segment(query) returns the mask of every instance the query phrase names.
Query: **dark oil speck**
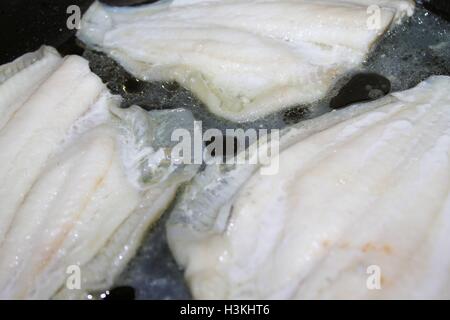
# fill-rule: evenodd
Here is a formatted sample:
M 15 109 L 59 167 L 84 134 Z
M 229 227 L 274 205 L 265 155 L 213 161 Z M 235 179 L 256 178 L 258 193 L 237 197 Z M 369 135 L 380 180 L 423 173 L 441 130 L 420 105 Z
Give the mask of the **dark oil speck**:
M 83 54 L 85 49 L 84 46 L 81 41 L 78 40 L 75 35 L 74 35 L 57 47 L 57 49 L 61 55 L 65 56 L 68 55 L 81 55 Z
M 431 11 L 432 12 L 437 14 L 447 20 L 450 21 L 450 1 L 448 0 L 428 0 L 430 1 L 425 1 L 424 4 L 425 8 Z
M 353 103 L 377 99 L 389 93 L 391 89 L 391 84 L 389 80 L 383 76 L 375 73 L 360 73 L 355 75 L 346 83 L 335 97 L 331 101 L 329 106 L 333 109 L 338 109 L 343 108 Z

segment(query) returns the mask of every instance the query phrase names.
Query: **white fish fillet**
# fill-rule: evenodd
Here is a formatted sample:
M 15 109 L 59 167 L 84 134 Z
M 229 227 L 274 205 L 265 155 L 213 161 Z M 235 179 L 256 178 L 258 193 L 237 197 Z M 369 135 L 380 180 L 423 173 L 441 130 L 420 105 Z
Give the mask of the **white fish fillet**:
M 273 112 L 290 106 L 310 103 L 324 97 L 339 77 L 362 63 L 375 41 L 396 22 L 401 22 L 404 17 L 412 15 L 414 10 L 414 2 L 409 0 L 386 1 L 382 0 L 312 0 L 282 1 L 268 0 L 247 1 L 241 0 L 177 0 L 130 8 L 114 8 L 95 2 L 83 17 L 78 37 L 92 47 L 108 54 L 135 76 L 148 81 L 176 81 L 192 91 L 212 112 L 221 117 L 238 122 L 251 121 Z M 371 27 L 370 5 L 378 5 L 379 21 L 375 28 Z
M 170 151 L 172 142 L 166 140 L 165 134 L 176 122 L 176 127 L 194 128 L 191 113 L 182 110 L 160 111 L 148 113 L 136 106 L 124 110 L 117 108 L 121 98 L 111 95 L 99 78 L 90 71 L 86 60 L 75 55 L 62 59 L 53 48 L 44 47 L 38 51 L 25 55 L 10 64 L 0 67 L 0 98 L 3 110 L 16 109 L 11 112 L 3 112 L 0 117 L 4 124 L 0 131 L 0 175 L 2 179 L 0 190 L 0 299 L 86 298 L 86 293 L 111 287 L 115 278 L 124 268 L 136 251 L 143 235 L 150 225 L 157 220 L 172 200 L 179 185 L 192 177 L 197 170 L 196 166 L 176 165 L 157 155 Z M 71 274 L 66 271 L 72 266 L 80 267 L 80 288 L 73 290 L 65 285 Z
M 167 227 L 169 243 L 179 263 L 186 268 L 185 274 L 195 298 L 256 299 L 393 299 L 450 298 L 450 96 L 450 77 L 435 75 L 411 90 L 395 93 L 373 103 L 356 105 L 301 124 L 287 131 L 281 140 L 279 172 L 271 176 L 258 174 L 258 166 L 210 167 L 198 176 L 176 207 Z M 381 286 L 380 290 L 369 290 L 367 283 Z M 372 270 L 381 271 L 370 279 Z
M 99 78 L 90 72 L 87 61 L 77 56 L 71 56 L 62 60 L 54 50 L 43 48 L 44 53 L 38 52 L 35 56 L 42 56 L 39 60 L 2 83 L 1 87 L 5 89 L 7 95 L 20 97 L 24 95 L 21 88 L 23 84 L 30 89 L 26 99 L 19 98 L 20 104 L 4 100 L 3 113 L 4 124 L 0 130 L 0 179 L 2 183 L 0 187 L 0 244 L 8 228 L 14 213 L 49 158 L 53 154 L 57 151 L 60 143 L 73 123 L 89 109 L 106 89 Z M 60 67 L 51 64 L 43 68 L 47 70 L 38 80 L 42 83 L 35 84 L 35 78 L 31 77 L 31 86 L 20 77 L 34 71 L 37 64 L 45 63 L 47 59 L 60 60 Z M 12 62 L 5 70 L 13 68 L 16 62 Z M 25 59 L 37 59 L 31 55 L 23 58 Z M 22 64 L 22 58 L 17 62 Z

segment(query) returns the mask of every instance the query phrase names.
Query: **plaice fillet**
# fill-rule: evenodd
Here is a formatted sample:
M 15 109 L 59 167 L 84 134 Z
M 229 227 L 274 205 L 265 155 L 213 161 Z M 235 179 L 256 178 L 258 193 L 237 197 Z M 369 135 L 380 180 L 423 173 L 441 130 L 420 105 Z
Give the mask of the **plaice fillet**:
M 436 75 L 407 91 L 392 94 L 372 103 L 355 105 L 300 124 L 285 131 L 280 140 L 279 171 L 273 175 L 261 175 L 256 165 L 212 165 L 196 177 L 173 211 L 167 227 L 169 244 L 178 262 L 185 267 L 185 274 L 195 298 L 258 299 L 336 299 L 347 298 L 391 299 L 450 298 L 450 103 L 450 77 Z M 379 284 L 381 290 L 368 290 Z
M 282 1 L 266 0 L 251 1 L 237 0 L 190 0 L 184 1 L 161 1 L 154 4 L 127 8 L 110 7 L 97 2 L 92 5 L 83 17 L 78 37 L 94 49 L 103 51 L 116 60 L 128 71 L 139 78 L 150 81 L 176 81 L 192 91 L 215 115 L 238 122 L 251 121 L 278 110 L 296 105 L 307 104 L 324 97 L 339 77 L 361 64 L 376 40 L 393 25 L 401 22 L 404 17 L 412 15 L 414 10 L 414 2 L 407 0 L 390 1 L 372 0 L 313 0 Z
M 110 288 L 115 278 L 124 268 L 135 252 L 145 231 L 163 212 L 172 200 L 179 185 L 191 178 L 196 173 L 197 167 L 172 163 L 167 157 L 173 144 L 166 136 L 174 127 L 194 130 L 192 114 L 181 109 L 147 112 L 136 106 L 126 109 L 119 109 L 120 97 L 112 96 L 98 77 L 90 71 L 86 60 L 77 56 L 61 58 L 54 48 L 43 47 L 36 52 L 27 54 L 10 63 L 0 67 L 0 175 L 2 183 L 0 187 L 0 299 L 86 298 L 86 293 Z M 79 267 L 79 281 L 69 277 L 75 273 L 73 266 Z

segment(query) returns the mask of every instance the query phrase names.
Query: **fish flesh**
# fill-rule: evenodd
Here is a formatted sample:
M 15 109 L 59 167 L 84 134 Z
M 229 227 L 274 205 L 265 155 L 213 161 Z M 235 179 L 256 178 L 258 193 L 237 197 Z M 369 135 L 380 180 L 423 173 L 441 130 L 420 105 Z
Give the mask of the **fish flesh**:
M 90 47 L 105 53 L 117 61 L 129 72 L 140 79 L 148 81 L 176 81 L 191 91 L 217 116 L 237 122 L 253 121 L 284 108 L 308 104 L 323 98 L 339 78 L 362 63 L 378 38 L 394 25 L 399 23 L 414 12 L 414 0 L 299 0 L 295 1 L 281 0 L 173 0 L 135 7 L 117 8 L 95 2 L 84 15 L 77 36 Z
M 450 76 L 433 76 L 410 90 L 394 93 L 374 102 L 354 105 L 293 126 L 282 132 L 278 152 L 279 171 L 272 175 L 262 175 L 260 165 L 210 165 L 197 176 L 175 207 L 167 224 L 168 241 L 178 263 L 185 268 L 185 275 L 194 297 L 204 299 L 450 299 L 450 111 Z
M 2 125 L 0 133 L 0 179 L 3 183 L 0 187 L 1 218 L 0 223 L 0 244 L 9 226 L 14 214 L 28 190 L 45 164 L 50 155 L 56 151 L 64 134 L 77 119 L 85 113 L 105 88 L 99 78 L 90 72 L 87 61 L 77 56 L 72 56 L 64 60 L 52 49 L 45 47 L 37 53 L 27 55 L 12 63 L 1 68 L 4 80 L 1 85 L 2 90 L 1 101 Z M 28 93 L 24 93 L 21 87 L 24 82 L 26 88 Z
M 110 93 L 100 79 L 90 71 L 87 61 L 79 56 L 62 57 L 52 47 L 43 47 L 36 52 L 29 53 L 8 64 L 0 67 L 0 122 L 0 175 L 2 182 L 0 189 L 0 299 L 86 298 L 88 293 L 109 289 L 114 280 L 137 250 L 141 239 L 149 226 L 157 220 L 174 198 L 177 188 L 196 173 L 198 167 L 181 164 L 180 159 L 167 159 L 173 144 L 166 135 L 175 128 L 194 130 L 194 120 L 190 112 L 181 109 L 147 112 L 136 106 L 125 109 L 119 108 L 121 98 Z M 69 276 L 78 269 L 78 280 Z

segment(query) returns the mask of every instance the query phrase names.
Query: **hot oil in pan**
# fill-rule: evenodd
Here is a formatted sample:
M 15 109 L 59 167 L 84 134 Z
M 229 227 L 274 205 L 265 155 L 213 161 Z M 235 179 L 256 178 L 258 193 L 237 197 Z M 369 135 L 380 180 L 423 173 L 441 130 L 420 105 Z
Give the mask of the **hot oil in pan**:
M 300 106 L 268 116 L 259 121 L 243 124 L 237 124 L 219 119 L 207 112 L 205 107 L 188 91 L 174 83 L 146 83 L 131 76 L 116 63 L 103 54 L 89 50 L 84 51 L 84 57 L 88 59 L 92 70 L 101 77 L 111 91 L 124 97 L 123 107 L 137 104 L 148 110 L 159 109 L 185 108 L 191 110 L 196 118 L 202 121 L 204 130 L 212 127 L 220 129 L 233 128 L 281 128 L 319 115 L 331 110 L 330 105 L 334 108 L 341 108 L 351 103 L 376 99 L 390 91 L 404 90 L 414 86 L 429 76 L 439 74 L 450 75 L 450 23 L 424 9 L 419 7 L 412 19 L 396 28 L 382 39 L 361 69 L 353 72 L 340 81 L 325 99 L 312 105 Z M 185 299 L 190 297 L 181 272 L 174 262 L 167 245 L 164 230 L 166 214 L 148 234 L 138 253 L 118 280 L 116 286 L 124 288 L 134 288 L 136 299 Z
M 450 75 L 450 22 L 439 17 L 420 7 L 418 7 L 414 16 L 411 20 L 403 24 L 392 32 L 382 40 L 366 63 L 365 71 L 370 72 L 374 72 L 383 75 L 391 81 L 393 91 L 405 90 L 415 86 L 423 80 L 432 75 Z
M 415 16 L 407 22 L 396 28 L 381 40 L 362 68 L 353 72 L 340 80 L 326 98 L 312 105 L 294 107 L 284 111 L 270 115 L 258 121 L 242 124 L 237 124 L 224 120 L 218 119 L 209 113 L 205 107 L 188 91 L 172 83 L 146 83 L 134 78 L 104 54 L 87 50 L 84 55 L 91 63 L 91 67 L 107 84 L 112 91 L 125 97 L 124 107 L 134 104 L 138 104 L 147 109 L 157 109 L 188 108 L 193 112 L 196 118 L 203 121 L 203 129 L 213 128 L 282 128 L 288 125 L 307 119 L 313 118 L 330 110 L 330 105 L 334 108 L 341 108 L 351 103 L 376 99 L 392 91 L 404 90 L 412 87 L 431 75 L 442 74 L 450 74 L 450 30 L 449 23 L 426 10 L 418 6 Z

